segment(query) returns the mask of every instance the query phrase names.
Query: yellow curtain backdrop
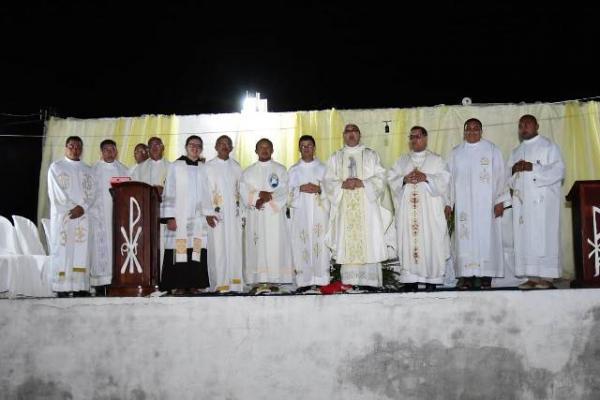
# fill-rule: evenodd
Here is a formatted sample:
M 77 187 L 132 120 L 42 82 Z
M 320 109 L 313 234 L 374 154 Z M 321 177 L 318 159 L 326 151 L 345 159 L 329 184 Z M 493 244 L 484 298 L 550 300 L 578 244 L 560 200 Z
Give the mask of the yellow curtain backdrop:
M 40 184 L 38 196 L 38 220 L 49 215 L 49 208 L 47 192 L 47 171 L 52 162 L 64 156 L 65 139 L 69 136 L 80 136 L 84 143 L 84 149 L 82 155 L 82 160 L 91 165 L 100 159 L 100 143 L 105 139 L 111 139 L 115 141 L 119 150 L 119 160 L 129 166 L 134 165 L 133 150 L 136 144 L 141 142 L 146 143 L 151 136 L 160 136 L 165 144 L 165 157 L 172 160 L 177 153 L 176 148 L 172 143 L 176 143 L 178 131 L 178 121 L 176 116 L 152 115 L 130 118 L 76 119 L 72 118 L 65 119 L 51 118 L 46 124 L 46 131 L 44 141 L 40 174 Z
M 175 159 L 181 155 L 182 149 L 178 148 L 178 120 L 177 116 L 150 115 L 132 118 L 120 118 L 113 140 L 117 142 L 118 147 L 122 152 L 120 155 L 120 161 L 127 165 L 134 165 L 134 160 L 133 155 L 135 146 L 139 143 L 147 143 L 149 139 L 154 136 L 160 137 L 165 147 L 164 157 L 170 160 Z
M 520 104 L 460 106 L 442 106 L 405 109 L 324 111 L 304 112 L 299 114 L 297 129 L 303 133 L 312 134 L 323 143 L 336 143 L 329 148 L 318 142 L 321 146 L 317 153 L 322 160 L 326 160 L 333 151 L 341 146 L 341 134 L 345 123 L 356 123 L 361 129 L 363 142 L 378 152 L 385 167 L 390 168 L 400 155 L 408 151 L 408 130 L 415 125 L 422 125 L 429 131 L 428 146 L 430 150 L 446 157 L 453 147 L 462 141 L 462 127 L 465 120 L 472 117 L 479 118 L 484 124 L 484 137 L 499 145 L 506 160 L 512 149 L 518 145 L 518 118 L 525 114 L 534 114 L 538 119 L 541 134 L 549 137 L 557 143 L 561 149 L 566 168 L 566 173 L 562 191 L 565 196 L 575 181 L 600 179 L 600 111 L 598 102 L 572 102 L 553 104 Z M 564 277 L 573 278 L 573 246 L 571 208 L 565 200 L 561 213 L 561 243 Z M 312 122 L 318 117 L 319 121 L 336 120 L 335 126 Z M 390 132 L 385 134 L 384 121 L 389 121 Z
M 107 137 L 117 141 L 121 161 L 128 165 L 133 165 L 133 149 L 136 144 L 156 135 L 162 138 L 166 148 L 165 158 L 175 160 L 183 152 L 183 142 L 188 134 L 200 134 L 205 140 L 205 153 L 213 153 L 214 141 L 221 134 L 230 134 L 234 140 L 234 156 L 244 168 L 256 161 L 255 146 L 257 140 L 265 136 L 274 143 L 274 159 L 289 167 L 299 159 L 298 140 L 303 133 L 313 135 L 317 144 L 317 156 L 323 161 L 343 145 L 342 133 L 345 123 L 356 123 L 362 131 L 362 142 L 379 153 L 385 168 L 390 168 L 400 155 L 408 151 L 408 132 L 413 125 L 423 125 L 429 132 L 429 149 L 445 157 L 453 147 L 462 141 L 462 127 L 465 120 L 472 117 L 479 118 L 483 123 L 483 135 L 501 148 L 505 159 L 518 143 L 517 126 L 519 117 L 524 114 L 533 114 L 538 118 L 541 134 L 549 137 L 560 146 L 565 163 L 566 175 L 562 191 L 565 195 L 576 180 L 600 179 L 600 111 L 598 102 L 572 102 L 563 103 L 515 104 L 423 107 L 402 109 L 340 110 L 305 111 L 284 113 L 266 113 L 201 115 L 196 118 L 172 116 L 145 116 L 134 118 L 113 118 L 84 120 L 76 119 L 51 119 L 47 124 L 40 178 L 38 213 L 39 218 L 48 216 L 46 178 L 48 166 L 51 162 L 63 156 L 65 138 L 70 135 L 80 135 L 84 141 L 84 161 L 91 164 L 100 158 L 99 143 Z M 561 213 L 563 266 L 565 277 L 573 277 L 573 249 L 570 205 L 565 202 Z M 186 121 L 184 128 L 179 126 L 179 118 Z M 385 132 L 385 121 L 389 121 L 389 132 Z
M 298 141 L 301 135 L 310 135 L 314 137 L 316 145 L 316 154 L 319 159 L 325 162 L 333 152 L 340 148 L 343 144 L 342 132 L 344 127 L 344 122 L 339 112 L 334 109 L 329 110 L 301 112 L 297 112 L 296 126 L 294 138 L 293 149 L 292 164 L 298 161 L 300 157 L 298 145 Z
M 255 152 L 255 146 L 258 140 L 265 138 L 269 139 L 273 144 L 274 150 L 273 159 L 283 164 L 287 167 L 293 164 L 295 158 L 296 146 L 294 142 L 298 136 L 296 129 L 296 113 L 252 113 L 250 114 L 242 114 L 239 121 L 239 127 L 237 131 L 237 137 L 234 149 L 234 157 L 240 164 L 244 168 L 257 161 L 257 156 Z M 213 143 L 205 143 L 205 147 L 212 147 Z M 230 133 L 225 131 L 223 134 Z

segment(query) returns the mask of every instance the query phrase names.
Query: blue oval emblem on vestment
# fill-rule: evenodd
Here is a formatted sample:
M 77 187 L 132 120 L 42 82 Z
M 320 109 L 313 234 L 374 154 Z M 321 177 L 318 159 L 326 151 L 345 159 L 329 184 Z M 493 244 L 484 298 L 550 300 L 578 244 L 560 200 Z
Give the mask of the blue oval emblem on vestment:
M 279 179 L 277 175 L 278 174 L 272 173 L 269 178 L 269 184 L 272 188 L 276 188 L 277 187 L 279 183 Z

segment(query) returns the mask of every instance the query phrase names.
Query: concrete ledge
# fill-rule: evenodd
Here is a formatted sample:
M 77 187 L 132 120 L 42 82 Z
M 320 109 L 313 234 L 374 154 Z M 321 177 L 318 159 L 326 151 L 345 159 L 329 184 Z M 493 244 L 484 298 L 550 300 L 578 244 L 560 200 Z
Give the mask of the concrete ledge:
M 525 291 L 502 291 L 471 293 L 454 292 L 403 294 L 374 294 L 319 296 L 155 298 L 108 298 L 16 300 L 0 300 L 0 399 L 9 399 L 323 399 L 600 399 L 600 289 Z

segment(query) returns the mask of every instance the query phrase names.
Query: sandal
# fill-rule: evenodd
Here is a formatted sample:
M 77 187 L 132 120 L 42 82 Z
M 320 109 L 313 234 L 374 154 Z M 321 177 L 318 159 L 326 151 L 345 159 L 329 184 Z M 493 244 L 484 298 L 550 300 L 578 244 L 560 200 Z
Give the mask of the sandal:
M 460 277 L 458 282 L 457 283 L 456 288 L 459 290 L 468 290 L 472 289 L 473 285 L 471 278 L 464 277 Z
M 523 283 L 518 286 L 518 289 L 525 290 L 533 289 L 536 288 L 536 282 L 535 282 L 531 280 L 527 280 L 527 281 Z
M 535 288 L 538 289 L 554 289 L 555 287 L 552 282 L 545 280 L 541 280 L 537 282 L 535 282 Z
M 480 284 L 481 289 L 491 289 L 492 285 L 492 277 L 482 277 L 481 280 L 481 286 Z

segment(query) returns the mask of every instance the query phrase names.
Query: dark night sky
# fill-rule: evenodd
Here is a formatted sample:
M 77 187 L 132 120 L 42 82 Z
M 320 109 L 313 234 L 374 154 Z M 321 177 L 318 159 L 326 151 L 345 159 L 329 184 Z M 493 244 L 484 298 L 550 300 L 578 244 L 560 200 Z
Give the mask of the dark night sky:
M 53 2 L 34 8 L 3 6 L 0 24 L 3 40 L 4 85 L 1 111 L 36 111 L 41 106 L 55 106 L 60 115 L 87 117 L 133 115 L 152 113 L 205 113 L 238 111 L 240 98 L 246 90 L 259 91 L 268 98 L 270 111 L 291 111 L 308 109 L 398 107 L 458 103 L 466 95 L 478 102 L 552 101 L 600 94 L 592 58 L 597 47 L 597 10 L 569 3 L 516 6 L 507 2 L 474 3 L 450 2 L 438 7 L 429 2 L 402 3 L 398 10 L 388 5 L 353 6 L 339 2 L 332 4 L 280 2 L 275 5 L 246 1 L 243 6 L 217 0 L 213 3 L 189 2 L 132 7 L 81 4 L 69 5 Z
M 341 2 L 280 2 L 269 5 L 265 2 L 247 1 L 239 5 L 229 2 L 163 2 L 157 5 L 138 3 L 137 7 L 108 2 L 98 3 L 54 1 L 34 6 L 4 3 L 0 8 L 0 27 L 2 42 L 0 113 L 37 113 L 41 107 L 53 107 L 59 116 L 90 117 L 128 116 L 155 113 L 195 114 L 239 111 L 240 101 L 245 91 L 258 91 L 269 100 L 269 111 L 426 106 L 440 104 L 459 104 L 463 96 L 471 96 L 476 103 L 553 101 L 600 95 L 596 57 L 598 9 L 573 2 L 513 4 L 509 2 L 447 2 L 440 6 L 427 1 L 382 3 L 364 2 L 362 6 Z M 38 177 L 41 140 L 0 138 L 4 154 L 0 167 L 5 172 L 15 163 L 25 163 L 31 177 Z M 41 124 L 17 124 L 14 117 L 0 116 L 0 133 L 41 133 Z M 3 203 L 0 212 L 5 215 L 17 206 Z M 33 149 L 34 156 L 25 157 L 26 149 Z M 22 206 L 31 216 L 31 206 Z

